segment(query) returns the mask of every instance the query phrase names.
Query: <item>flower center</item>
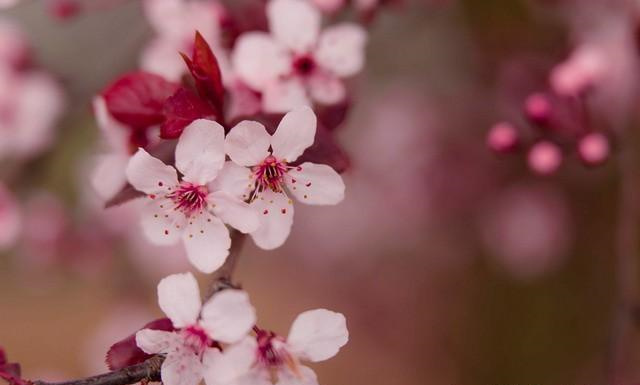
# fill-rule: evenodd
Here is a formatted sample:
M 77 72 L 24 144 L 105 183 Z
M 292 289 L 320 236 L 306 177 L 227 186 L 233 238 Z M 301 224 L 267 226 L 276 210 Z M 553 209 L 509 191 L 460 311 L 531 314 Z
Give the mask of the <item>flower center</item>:
M 299 377 L 299 365 L 297 359 L 288 352 L 286 348 L 286 343 L 284 339 L 273 332 L 268 331 L 257 328 L 254 328 L 258 345 L 257 359 L 258 363 L 269 370 L 271 374 L 272 380 L 276 380 L 278 372 L 286 367 L 295 375 Z
M 172 200 L 175 205 L 174 209 L 183 212 L 186 216 L 190 216 L 206 207 L 207 201 L 208 190 L 206 186 L 193 184 L 193 183 L 183 181 L 176 190 L 169 194 L 168 198 Z
M 262 192 L 268 189 L 270 189 L 275 192 L 283 192 L 284 176 L 288 169 L 287 163 L 276 159 L 273 155 L 269 155 L 262 163 L 254 168 L 254 174 L 256 181 L 256 188 L 257 192 Z
M 313 57 L 309 55 L 302 55 L 297 57 L 293 61 L 293 69 L 295 73 L 301 76 L 308 76 L 314 71 L 316 67 L 316 63 Z
M 209 338 L 205 331 L 198 326 L 190 326 L 182 331 L 184 339 L 184 344 L 198 354 L 202 354 L 206 348 L 213 344 L 213 340 Z

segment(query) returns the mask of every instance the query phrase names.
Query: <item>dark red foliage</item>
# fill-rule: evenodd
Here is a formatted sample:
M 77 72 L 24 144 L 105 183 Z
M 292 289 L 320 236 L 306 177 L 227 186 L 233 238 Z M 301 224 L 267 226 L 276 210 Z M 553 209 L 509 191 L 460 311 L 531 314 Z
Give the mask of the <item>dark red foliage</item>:
M 113 117 L 127 126 L 139 129 L 161 124 L 165 121 L 163 110 L 164 102 L 177 91 L 180 86 L 157 75 L 140 71 L 126 74 L 107 87 L 103 93 L 108 110 Z
M 196 89 L 201 97 L 212 104 L 219 117 L 224 106 L 224 95 L 225 95 L 220 68 L 216 57 L 208 44 L 199 32 L 196 32 L 193 48 L 192 58 L 190 58 L 184 54 L 181 54 L 195 82 Z
M 133 334 L 111 346 L 106 356 L 106 362 L 110 370 L 118 370 L 144 361 L 151 357 L 139 348 L 137 347 L 135 339 L 135 332 Z M 140 329 L 148 329 L 168 331 L 174 331 L 175 329 L 168 318 L 162 318 L 150 322 Z
M 21 376 L 21 366 L 17 363 L 9 363 L 6 354 L 3 348 L 0 346 L 0 379 L 4 379 L 6 381 L 11 385 L 27 385 L 29 382 L 22 379 Z
M 186 126 L 196 119 L 204 118 L 212 120 L 216 120 L 220 117 L 215 108 L 187 88 L 181 87 L 171 97 L 167 99 L 163 109 L 163 115 L 166 119 L 161 127 L 160 137 L 164 139 L 174 139 L 179 137 Z

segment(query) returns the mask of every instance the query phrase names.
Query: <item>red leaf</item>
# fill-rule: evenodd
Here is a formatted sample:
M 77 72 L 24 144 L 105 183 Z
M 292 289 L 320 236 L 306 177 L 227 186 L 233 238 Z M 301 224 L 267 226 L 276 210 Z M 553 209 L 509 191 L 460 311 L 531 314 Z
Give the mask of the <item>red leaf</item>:
M 196 32 L 193 51 L 191 59 L 184 54 L 181 54 L 191 74 L 195 81 L 196 88 L 200 96 L 211 103 L 215 107 L 217 111 L 223 111 L 224 101 L 224 88 L 221 73 L 217 59 L 209 45 L 199 32 Z
M 17 363 L 9 363 L 4 349 L 0 346 L 0 379 L 4 379 L 6 381 L 11 385 L 27 385 L 28 381 L 23 380 L 21 377 L 21 366 Z
M 176 93 L 166 100 L 164 107 L 165 122 L 161 125 L 160 137 L 164 139 L 174 139 L 180 136 L 184 128 L 194 120 L 203 118 L 213 120 L 215 120 L 221 116 L 214 108 L 191 91 L 183 87 L 176 91 Z
M 160 124 L 164 121 L 163 108 L 164 102 L 179 88 L 178 84 L 168 81 L 157 75 L 145 72 L 132 72 L 124 75 L 107 87 L 103 92 L 108 110 L 115 119 L 131 127 L 142 128 Z
M 106 362 L 110 370 L 116 370 L 142 362 L 151 357 L 151 355 L 147 354 L 136 346 L 135 333 L 133 334 L 111 346 L 111 347 L 107 353 Z M 150 322 L 139 330 L 146 329 L 169 331 L 174 331 L 175 329 L 168 318 L 162 318 Z

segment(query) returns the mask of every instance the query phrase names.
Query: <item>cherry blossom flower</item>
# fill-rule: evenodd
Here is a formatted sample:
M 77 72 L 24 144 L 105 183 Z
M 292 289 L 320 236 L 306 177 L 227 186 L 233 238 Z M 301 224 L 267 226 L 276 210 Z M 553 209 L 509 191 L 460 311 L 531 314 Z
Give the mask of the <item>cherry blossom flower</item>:
M 142 213 L 142 227 L 149 240 L 160 245 L 172 245 L 182 239 L 189 259 L 194 266 L 206 273 L 212 273 L 225 262 L 231 242 L 229 232 L 223 221 L 245 233 L 254 232 L 259 224 L 258 216 L 246 203 L 226 192 L 224 184 L 210 185 L 224 165 L 224 129 L 216 122 L 200 119 L 193 122 L 185 129 L 178 142 L 175 153 L 176 168 L 185 176 L 179 181 L 176 169 L 153 157 L 141 148 L 129 161 L 126 171 L 127 178 L 134 188 L 147 194 L 150 201 Z
M 193 45 L 193 37 L 196 31 L 200 32 L 207 42 L 212 45 L 215 49 L 219 61 L 222 57 L 220 50 L 220 23 L 225 14 L 223 6 L 218 1 L 152 0 L 145 0 L 143 4 L 146 17 L 157 34 L 156 36 L 143 51 L 141 59 L 141 67 L 146 70 L 157 74 L 174 81 L 178 81 L 185 72 L 185 65 L 178 52 L 190 52 Z
M 294 321 L 286 339 L 272 332 L 254 328 L 256 336 L 245 337 L 242 341 L 227 348 L 222 352 L 209 349 L 204 358 L 206 368 L 204 375 L 207 385 L 238 385 L 242 384 L 265 385 L 274 383 L 292 385 L 296 384 L 313 385 L 318 383 L 314 371 L 308 367 L 301 365 L 301 361 L 317 362 L 326 360 L 336 355 L 341 347 L 348 342 L 348 333 L 345 317 L 341 314 L 324 309 L 317 309 L 301 313 Z
M 208 355 L 217 350 L 217 343 L 236 343 L 246 336 L 255 322 L 255 312 L 246 293 L 239 290 L 225 290 L 216 294 L 202 305 L 197 280 L 190 273 L 170 275 L 158 283 L 158 305 L 169 318 L 177 330 L 172 332 L 148 329 L 144 329 L 136 333 L 136 344 L 147 354 L 166 354 L 161 370 L 162 382 L 166 385 L 196 385 L 201 381 L 205 367 L 202 361 L 203 355 Z
M 323 104 L 335 104 L 345 99 L 346 91 L 342 79 L 356 74 L 361 70 L 364 60 L 364 47 L 366 40 L 366 33 L 360 26 L 350 23 L 344 23 L 330 27 L 320 33 L 321 13 L 310 3 L 303 0 L 271 0 L 267 6 L 267 15 L 271 33 L 251 32 L 241 35 L 232 54 L 232 62 L 234 69 L 247 85 L 263 94 L 263 109 L 268 112 L 286 112 L 302 105 L 309 105 L 311 100 Z
M 274 134 L 270 135 L 261 123 L 250 121 L 244 121 L 232 128 L 226 139 L 225 150 L 232 160 L 225 165 L 222 180 L 235 181 L 234 193 L 240 198 L 249 200 L 251 208 L 258 213 L 262 225 L 250 234 L 258 246 L 264 249 L 273 249 L 283 244 L 290 232 L 293 221 L 293 203 L 288 194 L 292 195 L 301 202 L 313 205 L 333 205 L 343 201 L 345 186 L 339 174 L 329 166 L 306 162 L 296 166 L 292 165 L 313 142 L 316 131 L 316 116 L 309 107 L 301 107 L 285 115 Z

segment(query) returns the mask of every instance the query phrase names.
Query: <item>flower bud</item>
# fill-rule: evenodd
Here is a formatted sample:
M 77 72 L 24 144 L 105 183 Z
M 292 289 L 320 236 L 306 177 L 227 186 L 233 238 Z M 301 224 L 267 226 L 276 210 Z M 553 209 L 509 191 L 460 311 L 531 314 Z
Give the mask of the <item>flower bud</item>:
M 518 133 L 512 124 L 505 122 L 501 122 L 494 125 L 487 134 L 486 142 L 488 147 L 492 150 L 498 153 L 506 153 L 515 150 L 519 142 Z
M 577 144 L 577 151 L 581 159 L 586 165 L 595 166 L 602 164 L 608 159 L 610 152 L 610 146 L 607 137 L 603 134 L 595 131 L 594 133 L 590 133 L 581 138 Z
M 542 175 L 550 175 L 557 171 L 562 162 L 563 155 L 559 146 L 553 142 L 547 141 L 541 141 L 532 146 L 528 154 L 528 166 L 535 172 Z

